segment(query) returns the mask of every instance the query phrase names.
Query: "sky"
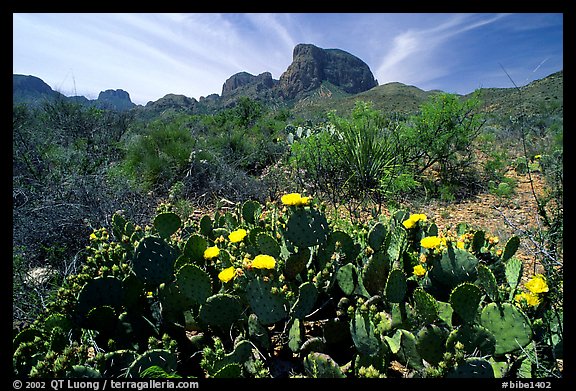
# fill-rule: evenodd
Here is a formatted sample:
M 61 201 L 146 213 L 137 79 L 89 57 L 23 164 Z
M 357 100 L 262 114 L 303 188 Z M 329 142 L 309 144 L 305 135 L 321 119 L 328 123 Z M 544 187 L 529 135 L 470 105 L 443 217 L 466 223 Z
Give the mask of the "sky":
M 521 86 L 563 69 L 563 13 L 557 13 L 319 13 L 213 13 L 181 14 L 143 13 L 13 13 L 13 73 L 36 76 L 64 95 L 82 95 L 95 100 L 101 90 L 122 89 L 128 92 L 133 103 L 144 105 L 171 93 L 197 99 L 214 93 L 221 94 L 222 86 L 227 79 L 238 72 L 247 72 L 256 75 L 269 71 L 274 79 L 279 79 L 291 63 L 294 46 L 300 43 L 312 44 L 325 49 L 337 48 L 348 52 L 366 62 L 380 85 L 392 82 L 399 82 L 427 90 L 438 89 L 448 93 L 467 94 L 479 88 L 504 87 Z

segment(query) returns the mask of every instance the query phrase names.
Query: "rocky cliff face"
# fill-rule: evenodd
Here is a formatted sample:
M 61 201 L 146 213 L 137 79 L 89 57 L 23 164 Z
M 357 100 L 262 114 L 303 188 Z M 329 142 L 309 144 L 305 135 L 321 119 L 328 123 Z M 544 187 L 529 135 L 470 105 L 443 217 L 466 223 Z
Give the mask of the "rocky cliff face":
M 270 72 L 265 72 L 257 76 L 251 74 L 246 72 L 240 72 L 227 79 L 223 86 L 221 95 L 223 98 L 244 87 L 252 87 L 259 91 L 274 88 L 275 83 Z
M 326 80 L 347 92 L 352 94 L 366 91 L 378 85 L 368 65 L 358 58 L 344 51 L 337 49 L 322 49 L 310 44 L 299 44 L 293 49 L 293 61 L 286 71 L 281 76 L 279 86 L 282 96 L 288 99 L 294 99 L 309 91 L 316 89 Z
M 95 102 L 95 105 L 100 108 L 111 109 L 122 111 L 130 109 L 134 107 L 135 105 L 131 100 L 128 92 L 121 89 L 114 90 L 111 89 L 100 92 L 98 98 Z

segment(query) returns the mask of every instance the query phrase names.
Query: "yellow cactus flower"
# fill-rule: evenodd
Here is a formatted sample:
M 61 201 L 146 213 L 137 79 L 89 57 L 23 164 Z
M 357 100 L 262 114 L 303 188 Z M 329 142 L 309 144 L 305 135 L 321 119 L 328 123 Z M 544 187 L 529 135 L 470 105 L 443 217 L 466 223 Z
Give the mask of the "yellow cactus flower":
M 537 307 L 540 303 L 540 299 L 537 294 L 524 292 L 515 296 L 515 300 L 519 303 L 521 303 L 524 299 L 529 306 Z
M 465 243 L 464 241 L 459 239 L 457 242 L 457 248 L 461 249 L 465 249 Z
M 420 244 L 422 247 L 430 249 L 439 247 L 442 243 L 442 239 L 436 236 L 428 236 L 430 237 L 426 237 L 421 240 Z
M 219 248 L 216 246 L 211 246 L 213 247 L 209 247 L 205 250 L 203 255 L 205 259 L 210 259 L 218 257 L 219 253 Z
M 418 221 L 422 221 L 423 222 L 427 221 L 427 218 L 425 214 L 411 214 L 409 218 L 402 223 L 406 227 L 404 228 L 410 229 L 414 227 Z
M 293 206 L 304 206 L 309 205 L 310 201 L 310 197 L 303 197 L 298 193 L 291 193 L 285 195 L 281 197 L 281 200 L 284 205 Z
M 426 274 L 426 270 L 423 266 L 419 264 L 413 268 L 413 274 L 419 277 L 423 276 Z
M 535 294 L 548 292 L 549 290 L 544 276 L 540 274 L 537 274 L 533 276 L 531 280 L 526 283 L 525 286 L 531 293 Z
M 92 233 L 91 233 L 89 238 L 90 238 L 91 241 L 94 241 L 98 239 L 94 232 Z
M 235 243 L 240 242 L 246 237 L 247 233 L 248 232 L 244 229 L 239 229 L 235 231 L 234 231 L 229 234 L 229 239 L 231 243 Z
M 236 270 L 234 266 L 232 266 L 223 270 L 218 274 L 218 278 L 224 283 L 228 282 L 234 278 L 236 274 Z
M 275 260 L 273 256 L 260 254 L 255 257 L 251 264 L 252 268 L 265 269 L 274 269 L 276 261 Z

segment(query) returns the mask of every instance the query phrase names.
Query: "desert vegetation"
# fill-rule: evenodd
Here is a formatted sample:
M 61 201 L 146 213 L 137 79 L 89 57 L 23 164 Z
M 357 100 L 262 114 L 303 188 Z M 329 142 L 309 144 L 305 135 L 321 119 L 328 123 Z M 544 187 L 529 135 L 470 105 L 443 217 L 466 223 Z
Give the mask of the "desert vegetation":
M 317 121 L 294 115 L 289 109 L 242 96 L 234 105 L 211 114 L 191 114 L 168 110 L 151 118 L 138 117 L 134 111 L 114 112 L 59 99 L 36 106 L 14 105 L 13 111 L 13 373 L 21 377 L 354 378 L 421 377 L 561 378 L 563 353 L 563 109 L 543 101 L 539 110 L 503 114 L 486 109 L 481 90 L 466 97 L 443 93 L 433 94 L 412 113 L 383 111 L 369 101 L 357 101 L 351 111 L 327 110 Z M 498 197 L 501 208 L 513 208 L 518 177 L 531 184 L 537 224 L 500 238 L 475 221 L 455 221 L 441 228 L 423 211 L 424 205 L 452 205 L 487 192 Z M 530 264 L 519 253 L 523 241 L 531 243 Z

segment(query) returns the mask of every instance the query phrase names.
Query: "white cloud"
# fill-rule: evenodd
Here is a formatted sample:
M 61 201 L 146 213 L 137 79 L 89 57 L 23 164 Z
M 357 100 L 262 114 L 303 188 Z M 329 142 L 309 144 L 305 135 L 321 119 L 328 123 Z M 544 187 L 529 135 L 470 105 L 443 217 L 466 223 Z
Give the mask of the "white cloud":
M 394 37 L 392 47 L 381 60 L 375 75 L 381 84 L 396 81 L 412 84 L 424 84 L 429 81 L 447 75 L 452 71 L 451 65 L 457 65 L 444 61 L 437 55 L 443 47 L 462 33 L 488 25 L 502 18 L 504 14 L 481 18 L 477 20 L 477 16 L 473 14 L 452 14 L 443 22 L 430 28 L 411 28 L 400 33 Z

